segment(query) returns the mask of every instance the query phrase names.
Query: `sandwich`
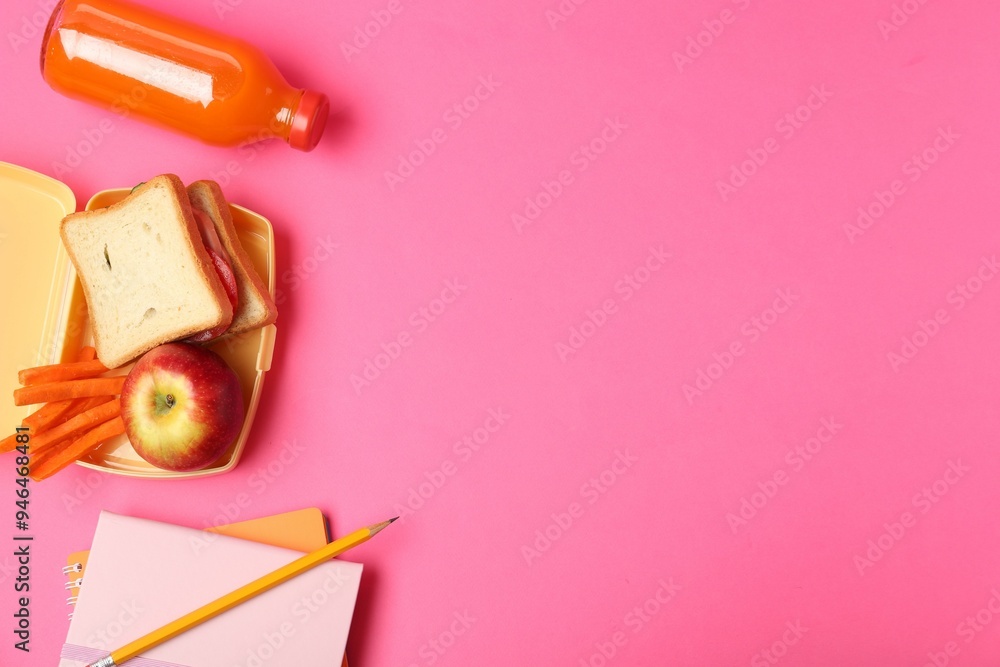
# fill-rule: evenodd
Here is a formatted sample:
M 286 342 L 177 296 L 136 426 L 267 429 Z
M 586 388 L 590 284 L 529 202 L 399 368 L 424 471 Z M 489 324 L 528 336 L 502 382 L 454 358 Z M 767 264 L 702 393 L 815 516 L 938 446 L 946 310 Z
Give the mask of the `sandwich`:
M 125 199 L 107 208 L 70 214 L 60 224 L 60 236 L 81 281 L 88 308 L 98 359 L 109 368 L 119 367 L 161 344 L 172 341 L 206 342 L 228 333 L 244 332 L 273 322 L 277 315 L 274 302 L 239 242 L 227 204 L 216 183 L 200 181 L 186 189 L 178 177 L 167 173 L 140 184 Z
M 233 221 L 230 208 L 218 184 L 209 180 L 200 180 L 188 186 L 187 193 L 196 217 L 207 217 L 221 242 L 224 255 L 228 259 L 235 278 L 237 298 L 232 321 L 224 332 L 228 334 L 239 334 L 265 326 L 274 322 L 277 316 L 276 306 L 266 286 L 254 268 L 252 262 L 239 240 Z M 199 224 L 204 227 L 207 221 L 201 220 Z

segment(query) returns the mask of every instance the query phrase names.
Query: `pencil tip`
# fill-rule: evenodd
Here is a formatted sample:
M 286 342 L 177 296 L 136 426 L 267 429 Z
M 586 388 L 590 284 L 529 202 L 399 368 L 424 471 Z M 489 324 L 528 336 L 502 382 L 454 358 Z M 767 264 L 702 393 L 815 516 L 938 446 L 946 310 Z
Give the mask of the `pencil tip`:
M 370 532 L 372 536 L 373 535 L 385 528 L 399 518 L 398 516 L 388 520 L 384 521 L 369 527 Z

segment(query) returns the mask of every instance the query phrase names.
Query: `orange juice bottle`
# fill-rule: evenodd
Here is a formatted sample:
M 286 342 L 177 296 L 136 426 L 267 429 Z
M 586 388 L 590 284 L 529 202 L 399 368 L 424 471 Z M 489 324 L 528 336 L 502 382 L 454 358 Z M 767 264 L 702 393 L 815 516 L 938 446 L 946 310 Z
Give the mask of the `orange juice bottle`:
M 281 138 L 296 150 L 313 150 L 323 133 L 330 106 L 324 94 L 290 86 L 266 55 L 248 43 L 121 0 L 62 0 L 54 9 L 42 41 L 41 68 L 44 79 L 54 89 L 70 97 L 94 102 L 124 115 L 135 115 L 199 138 L 207 143 L 234 146 L 269 138 Z

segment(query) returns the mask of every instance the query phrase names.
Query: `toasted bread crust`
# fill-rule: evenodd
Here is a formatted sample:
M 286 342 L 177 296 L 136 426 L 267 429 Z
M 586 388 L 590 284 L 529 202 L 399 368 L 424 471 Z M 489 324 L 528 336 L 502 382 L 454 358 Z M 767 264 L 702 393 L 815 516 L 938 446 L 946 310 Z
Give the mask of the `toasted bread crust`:
M 67 216 L 60 222 L 60 236 L 72 262 L 77 269 L 88 305 L 96 302 L 97 295 L 93 293 L 94 286 L 81 271 L 82 264 L 72 241 L 66 232 L 72 225 L 84 225 L 97 217 L 126 211 L 141 194 L 151 188 L 165 188 L 170 191 L 171 199 L 184 223 L 186 243 L 197 260 L 197 266 L 191 267 L 198 273 L 197 277 L 213 294 L 218 313 L 216 321 L 207 327 L 197 324 L 161 335 L 155 335 L 136 341 L 123 352 L 115 354 L 109 352 L 106 338 L 111 332 L 106 330 L 112 324 L 98 321 L 90 312 L 91 323 L 98 359 L 110 368 L 119 367 L 160 344 L 183 338 L 232 320 L 233 311 L 224 287 L 204 246 L 183 184 L 178 177 L 172 174 L 165 174 L 153 178 L 140 185 L 124 199 L 104 209 L 77 212 Z
M 235 334 L 256 329 L 274 322 L 277 317 L 277 308 L 268 289 L 239 240 L 229 206 L 218 184 L 210 180 L 201 180 L 190 184 L 187 190 L 190 198 L 195 199 L 204 204 L 209 210 L 204 211 L 212 221 L 238 278 L 239 290 L 239 299 L 232 325 L 226 334 Z M 252 317 L 246 311 L 250 299 L 256 300 L 265 311 L 264 316 Z

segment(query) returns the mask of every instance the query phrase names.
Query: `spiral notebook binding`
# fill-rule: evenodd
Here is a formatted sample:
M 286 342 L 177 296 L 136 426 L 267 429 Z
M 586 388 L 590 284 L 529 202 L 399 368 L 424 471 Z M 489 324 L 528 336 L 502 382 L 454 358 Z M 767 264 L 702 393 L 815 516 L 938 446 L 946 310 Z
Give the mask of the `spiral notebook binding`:
M 79 593 L 79 589 L 83 582 L 83 576 L 70 579 L 64 583 L 64 589 L 68 591 L 76 589 L 76 594 L 66 598 L 66 604 L 72 606 L 77 604 Z M 82 572 L 83 566 L 81 562 L 77 562 L 61 567 L 62 575 L 69 576 Z M 73 617 L 73 610 L 67 614 L 70 621 Z

